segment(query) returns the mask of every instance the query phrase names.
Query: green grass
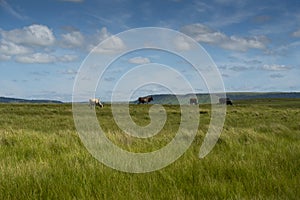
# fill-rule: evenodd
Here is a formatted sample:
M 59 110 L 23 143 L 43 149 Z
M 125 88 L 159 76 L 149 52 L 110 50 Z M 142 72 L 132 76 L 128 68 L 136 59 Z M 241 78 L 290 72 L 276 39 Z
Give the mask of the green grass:
M 0 199 L 299 199 L 300 195 L 300 100 L 296 99 L 292 100 L 276 99 L 268 100 L 236 101 L 234 106 L 228 106 L 226 120 L 222 134 L 215 148 L 203 159 L 198 158 L 199 150 L 206 132 L 210 119 L 210 105 L 200 106 L 200 124 L 198 133 L 187 152 L 172 164 L 158 171 L 142 174 L 133 174 L 117 171 L 106 166 L 96 160 L 88 153 L 78 136 L 75 129 L 72 114 L 71 104 L 0 104 Z M 179 107 L 172 105 L 164 106 L 167 111 L 168 120 L 160 134 L 150 139 L 137 139 L 126 135 L 114 124 L 109 104 L 102 109 L 97 109 L 97 115 L 101 125 L 111 140 L 121 147 L 128 150 L 145 152 L 159 148 L 168 143 L 172 138 L 179 125 L 180 115 Z M 130 105 L 130 112 L 133 119 L 137 124 L 146 125 L 150 122 L 148 111 L 150 105 Z

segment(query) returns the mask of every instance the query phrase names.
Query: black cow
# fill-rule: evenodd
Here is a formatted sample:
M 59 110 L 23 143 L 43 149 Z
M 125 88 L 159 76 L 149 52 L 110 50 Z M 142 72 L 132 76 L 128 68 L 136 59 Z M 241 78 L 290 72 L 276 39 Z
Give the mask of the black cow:
M 143 103 L 141 104 L 147 103 L 147 104 L 152 101 L 153 101 L 153 100 L 152 96 L 148 96 L 146 97 L 139 97 L 138 100 L 138 104 L 140 104 Z
M 219 101 L 220 104 L 233 105 L 233 104 L 230 98 L 220 98 Z

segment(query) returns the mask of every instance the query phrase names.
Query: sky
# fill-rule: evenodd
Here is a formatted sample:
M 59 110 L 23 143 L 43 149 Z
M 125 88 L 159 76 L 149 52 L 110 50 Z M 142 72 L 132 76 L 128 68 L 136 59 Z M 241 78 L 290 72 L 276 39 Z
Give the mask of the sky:
M 28 0 L 24 1 L 12 0 L 0 0 L 0 96 L 33 99 L 50 99 L 64 101 L 71 101 L 75 81 L 85 60 L 93 49 L 101 42 L 109 38 L 113 38 L 107 49 L 99 54 L 114 53 L 122 49 L 126 49 L 126 42 L 116 35 L 135 28 L 156 27 L 171 29 L 187 35 L 204 48 L 216 65 L 221 74 L 226 92 L 300 92 L 300 0 L 266 0 L 262 1 L 254 0 L 159 0 L 148 1 L 128 0 L 93 1 L 83 0 Z M 170 66 L 184 75 L 186 79 L 192 80 L 196 79 L 189 63 L 180 57 L 169 52 L 147 49 L 130 52 L 116 59 L 105 72 L 96 89 L 95 96 L 105 100 L 109 100 L 118 81 L 131 69 L 140 65 L 151 67 L 150 63 L 159 63 Z M 132 98 L 142 95 L 180 91 L 175 89 L 180 87 L 180 82 L 173 81 L 174 88 L 165 88 L 158 85 L 152 87 L 145 85 L 132 93 Z M 196 92 L 207 92 L 204 81 L 196 81 L 192 83 Z M 186 47 L 184 41 L 179 40 L 175 42 L 183 51 Z M 149 73 L 142 73 L 137 70 L 137 77 L 150 76 Z M 132 87 L 132 82 L 122 82 L 122 86 Z M 156 72 L 164 77 L 173 79 L 162 71 Z M 134 81 L 132 77 L 126 81 Z M 120 94 L 118 98 L 126 98 Z

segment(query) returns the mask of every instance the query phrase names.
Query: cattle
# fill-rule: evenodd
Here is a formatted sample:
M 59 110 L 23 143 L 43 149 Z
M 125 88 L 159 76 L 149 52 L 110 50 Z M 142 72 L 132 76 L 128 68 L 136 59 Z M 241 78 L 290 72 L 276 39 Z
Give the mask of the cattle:
M 198 103 L 198 99 L 196 98 L 190 98 L 190 105 L 197 105 Z
M 152 96 L 148 96 L 146 97 L 139 97 L 138 100 L 138 104 L 140 104 L 143 103 L 141 104 L 147 103 L 147 104 L 152 101 L 153 101 L 153 100 Z
M 103 105 L 100 101 L 99 99 L 93 98 L 94 99 L 89 99 L 89 105 L 91 109 L 93 106 L 99 106 L 101 109 L 103 106 Z
M 219 101 L 220 104 L 233 105 L 233 104 L 230 98 L 220 98 Z

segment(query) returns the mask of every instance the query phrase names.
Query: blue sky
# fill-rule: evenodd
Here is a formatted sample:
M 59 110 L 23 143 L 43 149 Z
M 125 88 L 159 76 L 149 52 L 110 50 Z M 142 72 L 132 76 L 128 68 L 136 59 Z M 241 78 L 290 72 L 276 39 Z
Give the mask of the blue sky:
M 222 75 L 226 91 L 300 91 L 300 1 L 294 0 L 281 1 L 277 0 L 266 0 L 262 1 L 252 0 L 230 0 L 188 1 L 182 0 L 136 1 L 116 0 L 106 1 L 68 0 L 19 1 L 15 0 L 0 0 L 0 96 L 41 99 L 53 99 L 65 101 L 71 101 L 74 81 L 81 64 L 92 48 L 105 39 L 113 35 L 133 28 L 148 27 L 160 27 L 173 29 L 181 32 L 191 37 L 202 45 L 217 65 Z M 178 69 L 188 74 L 185 62 L 163 52 L 145 51 L 130 53 L 116 61 L 106 73 L 103 85 L 112 86 L 129 66 L 152 63 L 162 63 Z M 163 93 L 168 90 L 159 91 L 145 88 L 135 95 L 150 93 Z M 97 91 L 96 96 L 100 96 L 105 99 L 109 91 Z M 199 86 L 195 92 L 206 91 Z M 118 41 L 117 45 L 123 45 L 122 41 Z

